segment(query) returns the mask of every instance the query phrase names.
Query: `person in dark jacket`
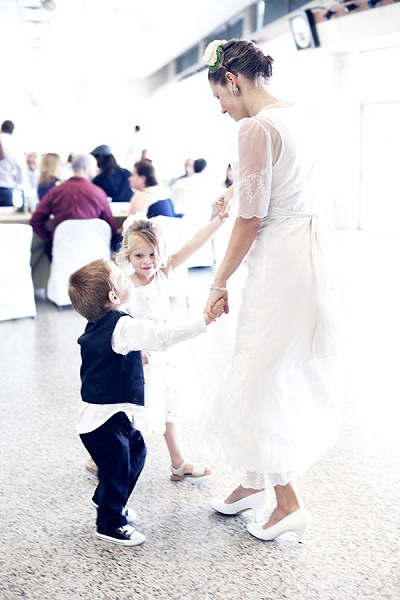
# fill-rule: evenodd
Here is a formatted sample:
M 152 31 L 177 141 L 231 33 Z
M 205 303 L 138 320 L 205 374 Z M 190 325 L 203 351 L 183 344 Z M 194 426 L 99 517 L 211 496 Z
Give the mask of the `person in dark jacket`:
M 80 268 L 70 276 L 68 291 L 74 309 L 89 322 L 78 340 L 81 350 L 81 402 L 78 411 L 76 428 L 83 444 L 98 467 L 98 484 L 91 502 L 97 509 L 97 539 L 127 546 L 141 545 L 145 540 L 145 536 L 134 528 L 135 512 L 126 505 L 145 464 L 146 448 L 141 432 L 135 429 L 133 418 L 133 404 L 144 406 L 144 380 L 141 350 L 165 350 L 171 345 L 194 337 L 206 331 L 206 326 L 222 314 L 222 302 L 213 306 L 209 312 L 192 323 L 181 324 L 174 328 L 165 323 L 156 323 L 149 319 L 136 319 L 124 311 L 132 301 L 131 294 L 134 290 L 129 277 L 111 260 L 96 260 Z
M 119 166 L 108 145 L 100 145 L 94 149 L 91 153 L 96 159 L 100 173 L 93 179 L 93 183 L 103 189 L 112 202 L 130 202 L 133 195 L 129 180 L 130 172 L 126 169 Z

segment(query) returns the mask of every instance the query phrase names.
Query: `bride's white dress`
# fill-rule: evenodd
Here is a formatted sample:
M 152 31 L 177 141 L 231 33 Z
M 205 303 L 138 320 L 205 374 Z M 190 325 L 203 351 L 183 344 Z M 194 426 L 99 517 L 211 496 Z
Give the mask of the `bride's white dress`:
M 283 485 L 304 471 L 332 447 L 338 436 L 341 412 L 337 349 L 337 311 L 340 306 L 340 287 L 332 259 L 337 251 L 334 229 L 316 213 L 311 167 L 304 159 L 302 150 L 291 133 L 296 125 L 296 109 L 291 105 L 280 103 L 264 109 L 254 118 L 240 120 L 236 158 L 233 164 L 235 195 L 239 203 L 237 214 L 244 217 L 264 217 L 256 238 L 247 257 L 248 275 L 243 287 L 231 368 L 217 392 L 207 427 L 206 443 L 213 456 L 237 471 L 242 484 L 248 487 L 261 488 L 266 482 Z M 272 166 L 272 158 L 278 147 L 279 159 Z

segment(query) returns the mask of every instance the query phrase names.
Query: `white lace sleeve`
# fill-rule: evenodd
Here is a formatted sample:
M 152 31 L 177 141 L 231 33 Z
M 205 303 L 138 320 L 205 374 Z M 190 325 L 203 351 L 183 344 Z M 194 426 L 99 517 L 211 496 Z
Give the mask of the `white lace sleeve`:
M 233 211 L 234 215 L 249 218 L 255 216 L 263 218 L 267 215 L 271 192 L 271 185 L 273 150 L 271 135 L 259 122 L 253 119 L 246 118 L 240 122 L 236 148 L 234 154 L 233 166 L 234 188 L 234 198 Z

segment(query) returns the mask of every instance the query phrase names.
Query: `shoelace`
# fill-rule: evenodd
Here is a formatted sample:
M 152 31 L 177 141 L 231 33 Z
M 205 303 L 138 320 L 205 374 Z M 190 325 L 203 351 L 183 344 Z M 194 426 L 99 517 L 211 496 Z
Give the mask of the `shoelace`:
M 118 528 L 117 531 L 122 535 L 129 537 L 133 534 L 135 530 L 131 525 L 127 524 Z

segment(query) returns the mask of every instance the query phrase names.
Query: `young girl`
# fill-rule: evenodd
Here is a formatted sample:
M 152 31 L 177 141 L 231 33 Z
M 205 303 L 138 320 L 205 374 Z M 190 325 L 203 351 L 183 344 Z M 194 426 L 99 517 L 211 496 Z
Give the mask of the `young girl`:
M 178 369 L 173 357 L 172 349 L 165 352 L 142 352 L 145 375 L 145 407 L 135 411 L 135 426 L 145 434 L 158 434 L 163 433 L 171 459 L 171 481 L 181 480 L 187 477 L 202 477 L 210 474 L 211 470 L 207 466 L 196 465 L 184 458 L 179 421 L 195 416 L 199 411 L 199 403 L 195 397 L 195 386 L 192 378 L 188 377 L 188 366 Z M 167 322 L 171 317 L 168 289 L 168 280 L 172 272 L 214 236 L 224 222 L 217 216 L 204 227 L 185 245 L 169 258 L 165 259 L 165 244 L 160 227 L 154 221 L 142 219 L 134 221 L 126 227 L 120 249 L 115 260 L 125 271 L 128 267 L 132 271 L 130 277 L 136 291 L 134 305 L 130 309 L 132 316 L 152 319 L 157 322 Z

